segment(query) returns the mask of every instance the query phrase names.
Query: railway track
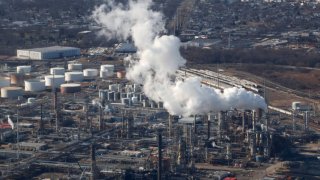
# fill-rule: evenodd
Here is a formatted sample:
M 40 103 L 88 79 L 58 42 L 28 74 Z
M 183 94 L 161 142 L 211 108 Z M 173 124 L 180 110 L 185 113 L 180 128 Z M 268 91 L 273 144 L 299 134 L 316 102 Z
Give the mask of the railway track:
M 208 70 L 201 70 L 185 68 L 182 68 L 182 69 L 178 71 L 178 76 L 183 77 L 198 77 L 202 78 L 202 83 L 210 86 L 216 88 L 223 90 L 224 86 L 226 87 L 241 87 L 254 92 L 257 93 L 261 93 L 261 90 L 257 87 L 261 86 L 253 82 L 246 80 L 241 80 L 237 78 L 229 76 L 222 75 Z M 278 85 L 274 83 L 270 82 L 271 83 L 266 83 L 266 88 L 271 89 L 277 91 L 281 90 L 287 93 L 293 94 L 296 92 L 295 91 L 285 87 Z M 318 120 L 314 118 L 310 118 L 308 124 L 308 126 L 317 132 L 320 132 L 320 125 Z M 292 112 L 285 109 L 283 109 L 271 106 L 268 106 L 268 108 L 279 113 L 292 117 Z M 303 119 L 303 114 L 302 113 L 298 114 L 297 113 L 298 118 Z M 298 121 L 297 123 L 299 123 L 302 125 L 304 124 Z M 296 94 L 295 93 L 296 96 L 302 98 Z M 207 83 L 209 82 L 215 82 L 213 83 Z

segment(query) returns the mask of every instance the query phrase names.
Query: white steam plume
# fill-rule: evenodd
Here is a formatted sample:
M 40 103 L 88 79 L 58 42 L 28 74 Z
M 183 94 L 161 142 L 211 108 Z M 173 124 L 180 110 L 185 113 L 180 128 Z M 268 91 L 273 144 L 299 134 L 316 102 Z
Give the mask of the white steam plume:
M 186 60 L 181 57 L 179 49 L 181 44 L 179 39 L 176 36 L 160 35 L 160 33 L 165 31 L 163 17 L 161 13 L 151 10 L 152 0 L 129 0 L 128 5 L 116 4 L 113 2 L 97 7 L 92 16 L 97 23 L 104 27 L 102 34 L 109 38 L 114 37 L 123 40 L 131 37 L 138 49 L 137 53 L 140 60 L 136 61 L 131 60 L 131 67 L 127 71 L 127 78 L 136 83 L 142 84 L 145 94 L 154 101 L 160 101 L 164 102 L 164 106 L 170 114 L 181 115 L 203 114 L 212 111 L 216 111 L 229 110 L 230 108 L 249 109 L 261 108 L 266 109 L 266 105 L 264 99 L 260 96 L 242 89 L 234 88 L 225 89 L 224 93 L 201 85 L 200 80 L 196 78 L 189 78 L 184 81 L 172 81 L 172 78 L 178 68 L 185 65 Z

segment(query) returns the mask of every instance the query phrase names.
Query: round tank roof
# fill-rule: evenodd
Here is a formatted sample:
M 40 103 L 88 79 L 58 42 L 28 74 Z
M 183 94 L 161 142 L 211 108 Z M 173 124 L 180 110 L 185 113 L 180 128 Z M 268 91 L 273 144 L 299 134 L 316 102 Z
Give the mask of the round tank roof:
M 73 83 L 69 83 L 67 84 L 61 84 L 61 87 L 77 87 L 81 86 L 81 84 Z

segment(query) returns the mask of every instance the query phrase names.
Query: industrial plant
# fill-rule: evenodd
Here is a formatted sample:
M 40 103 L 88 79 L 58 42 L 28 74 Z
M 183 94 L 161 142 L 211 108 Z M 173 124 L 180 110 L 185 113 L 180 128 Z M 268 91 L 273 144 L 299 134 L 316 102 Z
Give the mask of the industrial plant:
M 125 77 L 126 62 L 120 59 L 113 61 L 99 61 L 94 63 L 83 59 L 70 61 L 66 64 L 64 59 L 51 62 L 51 67 L 47 67 L 45 62 L 32 61 L 31 65 L 8 66 L 2 74 L 1 83 L 1 176 L 10 179 L 36 178 L 89 179 L 133 179 L 137 178 L 148 179 L 184 179 L 202 177 L 217 179 L 241 179 L 242 174 L 250 174 L 248 168 L 262 172 L 266 176 L 281 178 L 280 171 L 273 168 L 273 164 L 281 163 L 281 167 L 292 166 L 281 161 L 282 148 L 286 149 L 292 141 L 298 143 L 302 137 L 311 141 L 317 140 L 316 133 L 318 129 L 312 125 L 313 107 L 299 102 L 293 102 L 291 109 L 281 109 L 269 105 L 267 109 L 258 108 L 250 109 L 229 108 L 228 110 L 187 116 L 173 115 L 169 114 L 163 101 L 157 102 L 147 97 L 142 85 L 130 82 Z M 246 90 L 263 96 L 263 89 L 260 85 L 250 81 L 238 79 L 219 72 L 189 68 L 180 68 L 175 75 L 176 80 L 183 80 L 192 77 L 201 78 L 202 86 L 222 91 L 231 87 L 245 88 Z M 292 121 L 290 126 L 280 123 L 284 118 Z M 284 133 L 287 139 L 283 139 Z
M 18 49 L 15 58 L 0 59 L 0 179 L 84 179 L 117 179 L 185 180 L 198 179 L 233 180 L 250 180 L 320 179 L 320 141 L 319 100 L 311 95 L 282 85 L 247 73 L 239 73 L 233 66 L 221 63 L 213 64 L 204 64 L 190 63 L 181 53 L 183 44 L 178 37 L 165 31 L 164 16 L 152 8 L 152 1 L 131 1 L 127 7 L 116 3 L 98 6 L 92 13 L 91 18 L 95 27 L 104 38 L 115 40 L 111 46 L 86 49 L 63 46 Z M 289 69 L 297 69 L 290 66 L 284 66 Z M 88 33 L 84 31 L 81 36 Z

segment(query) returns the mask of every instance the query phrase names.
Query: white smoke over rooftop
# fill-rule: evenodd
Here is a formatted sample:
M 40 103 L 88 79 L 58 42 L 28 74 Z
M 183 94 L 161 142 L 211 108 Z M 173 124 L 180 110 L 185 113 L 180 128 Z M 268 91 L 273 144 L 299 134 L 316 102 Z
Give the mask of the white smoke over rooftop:
M 117 38 L 121 40 L 127 39 L 131 37 L 138 49 L 137 53 L 140 60 L 136 61 L 131 60 L 131 66 L 127 71 L 127 78 L 133 82 L 142 84 L 146 95 L 154 101 L 163 101 L 165 107 L 170 114 L 181 115 L 201 114 L 215 111 L 228 110 L 232 108 L 249 109 L 261 108 L 265 109 L 266 105 L 264 99 L 260 96 L 242 89 L 232 88 L 224 90 L 224 93 L 201 85 L 200 80 L 195 78 L 190 78 L 183 81 L 172 81 L 172 78 L 178 68 L 184 66 L 186 61 L 180 54 L 179 50 L 181 43 L 178 37 L 165 35 L 160 36 L 160 33 L 165 31 L 163 17 L 161 13 L 151 10 L 152 0 L 136 0 L 138 1 L 129 0 L 128 5 L 116 4 L 112 2 L 102 5 L 95 10 L 92 16 L 97 23 L 104 27 L 102 34 L 109 38 Z

